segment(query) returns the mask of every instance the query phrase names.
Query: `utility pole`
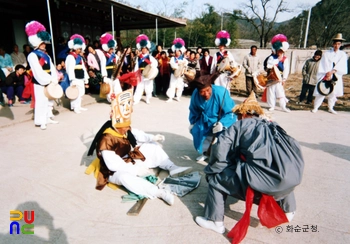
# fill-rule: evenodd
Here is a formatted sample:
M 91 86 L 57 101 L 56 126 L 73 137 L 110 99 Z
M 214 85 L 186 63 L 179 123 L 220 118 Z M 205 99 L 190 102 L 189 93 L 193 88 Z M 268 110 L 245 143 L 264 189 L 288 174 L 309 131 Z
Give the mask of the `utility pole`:
M 305 34 L 304 44 L 304 48 L 306 48 L 307 41 L 308 35 L 309 26 L 310 22 L 311 10 L 312 8 L 309 9 L 309 10 L 307 22 L 307 26 Z
M 157 17 L 155 21 L 156 31 L 156 45 L 158 45 L 158 19 Z
M 223 30 L 223 12 L 221 12 L 221 30 Z
M 300 36 L 298 48 L 299 47 L 300 49 L 301 45 L 302 38 L 303 32 L 303 28 L 304 18 L 302 18 L 302 21 L 300 31 Z

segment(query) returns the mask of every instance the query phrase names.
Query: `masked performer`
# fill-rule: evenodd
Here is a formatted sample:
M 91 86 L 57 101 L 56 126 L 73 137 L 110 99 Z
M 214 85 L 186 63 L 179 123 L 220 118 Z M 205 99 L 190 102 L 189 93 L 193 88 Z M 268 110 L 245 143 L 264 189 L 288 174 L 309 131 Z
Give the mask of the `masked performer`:
M 172 194 L 164 189 L 160 189 L 155 185 L 140 177 L 148 173 L 148 169 L 158 167 L 169 171 L 170 176 L 176 176 L 187 173 L 191 171 L 191 167 L 180 167 L 175 165 L 169 158 L 165 152 L 156 142 L 165 140 L 163 135 L 155 135 L 149 134 L 131 127 L 132 99 L 132 88 L 114 96 L 113 95 L 111 104 L 112 108 L 111 120 L 107 121 L 97 134 L 90 148 L 88 155 L 92 155 L 96 146 L 96 152 L 100 166 L 100 172 L 97 183 L 96 189 L 100 190 L 109 182 L 119 185 L 123 185 L 127 189 L 135 194 L 144 196 L 151 199 L 160 198 L 170 205 L 174 204 L 174 198 Z

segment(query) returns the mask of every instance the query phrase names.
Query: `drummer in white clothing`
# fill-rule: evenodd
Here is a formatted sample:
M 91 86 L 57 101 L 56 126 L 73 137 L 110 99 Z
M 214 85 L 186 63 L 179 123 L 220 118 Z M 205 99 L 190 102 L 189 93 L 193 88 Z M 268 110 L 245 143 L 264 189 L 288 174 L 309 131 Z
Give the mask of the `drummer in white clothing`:
M 217 33 L 215 41 L 215 45 L 219 47 L 219 52 L 216 53 L 213 57 L 213 59 L 211 69 L 211 74 L 215 73 L 218 69 L 218 67 L 222 61 L 227 62 L 227 63 L 230 67 L 237 68 L 238 66 L 231 52 L 230 52 L 224 49 L 229 46 L 231 42 L 230 35 L 227 31 L 223 30 Z M 231 83 L 232 78 L 230 77 L 231 73 L 223 71 L 222 69 L 222 73 L 214 82 L 215 85 L 222 86 L 229 90 L 230 92 L 230 87 L 229 83 Z
M 66 70 L 70 81 L 70 85 L 78 88 L 79 92 L 78 97 L 70 101 L 71 110 L 78 114 L 82 111 L 86 111 L 86 108 L 81 107 L 82 98 L 85 93 L 85 84 L 88 84 L 89 77 L 85 66 L 84 61 L 81 55 L 82 50 L 85 50 L 86 46 L 85 45 L 85 40 L 82 36 L 78 34 L 73 34 L 68 42 L 68 46 L 71 50 L 67 57 L 65 62 L 66 64 Z
M 180 101 L 184 88 L 185 83 L 184 82 L 183 74 L 186 68 L 187 68 L 188 62 L 184 57 L 182 54 L 186 51 L 185 44 L 184 40 L 181 38 L 176 38 L 173 42 L 172 49 L 175 54 L 174 57 L 171 57 L 170 62 L 171 73 L 169 87 L 166 93 L 168 97 L 167 103 L 172 102 L 175 97 L 175 100 Z
M 151 46 L 149 39 L 146 35 L 140 34 L 136 39 L 136 45 L 137 49 L 141 52 L 137 58 L 135 64 L 134 71 L 141 70 L 142 75 L 141 82 L 137 85 L 134 96 L 134 104 L 138 104 L 140 101 L 144 91 L 146 94 L 146 103 L 150 105 L 150 98 L 152 97 L 153 85 L 153 80 L 155 76 L 151 78 L 145 75 L 144 71 L 148 65 L 151 65 L 152 71 L 153 74 L 153 70 L 158 70 L 158 61 L 151 55 L 149 53 Z
M 289 44 L 285 35 L 281 34 L 277 34 L 271 40 L 273 55 L 270 56 L 267 61 L 267 65 L 268 73 L 276 66 L 277 67 L 276 71 L 281 73 L 281 80 L 267 87 L 267 102 L 269 106 L 269 111 L 273 111 L 275 108 L 277 99 L 281 108 L 284 112 L 291 112 L 286 106 L 288 102 L 284 90 L 284 86 L 289 74 L 290 70 L 290 60 L 286 57 L 285 52 L 289 49 Z
M 53 117 L 52 111 L 53 107 L 53 101 L 48 99 L 44 92 L 45 87 L 51 83 L 58 83 L 57 73 L 56 68 L 51 59 L 46 52 L 46 45 L 51 39 L 50 33 L 46 32 L 46 28 L 40 23 L 36 21 L 31 21 L 25 26 L 25 31 L 28 36 L 29 43 L 34 47 L 34 51 L 29 54 L 27 59 L 33 73 L 34 91 L 35 97 L 34 118 L 34 122 L 36 126 L 40 126 L 41 130 L 45 130 L 47 124 L 56 124 L 59 122 L 50 118 Z

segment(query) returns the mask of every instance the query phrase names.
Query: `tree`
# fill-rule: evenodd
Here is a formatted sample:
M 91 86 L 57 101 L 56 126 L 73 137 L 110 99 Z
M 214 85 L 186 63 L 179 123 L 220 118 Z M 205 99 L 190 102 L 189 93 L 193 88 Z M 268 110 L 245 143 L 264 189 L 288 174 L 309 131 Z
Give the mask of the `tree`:
M 269 41 L 270 37 L 269 35 L 275 24 L 277 16 L 280 13 L 287 12 L 291 12 L 286 6 L 285 0 L 279 0 L 278 4 L 274 5 L 271 0 L 249 0 L 247 4 L 243 4 L 244 11 L 240 10 L 234 10 L 234 15 L 236 18 L 244 20 L 251 24 L 259 37 L 260 43 L 260 47 L 266 47 L 267 42 Z M 274 9 L 274 11 L 269 11 L 269 9 Z
M 310 19 L 308 37 L 306 46 L 309 47 L 315 45 L 320 48 L 330 47 L 332 42 L 332 37 L 338 33 L 342 33 L 344 38 L 346 39 L 350 37 L 350 27 L 348 23 L 350 22 L 350 4 L 345 4 L 346 0 L 323 0 L 315 5 L 311 10 L 311 15 Z M 304 43 L 307 20 L 309 11 L 305 10 L 298 16 L 277 28 L 278 32 L 285 33 L 288 38 L 289 43 L 299 47 L 299 43 Z
M 350 30 L 349 26 L 350 18 L 349 14 L 350 8 L 349 2 L 346 0 L 324 0 L 316 4 L 316 6 L 312 9 L 312 13 L 310 23 L 310 35 L 311 39 L 308 40 L 308 43 L 313 43 L 320 47 L 326 47 L 331 46 L 332 41 L 332 37 L 337 33 L 343 33 L 343 36 L 350 35 Z

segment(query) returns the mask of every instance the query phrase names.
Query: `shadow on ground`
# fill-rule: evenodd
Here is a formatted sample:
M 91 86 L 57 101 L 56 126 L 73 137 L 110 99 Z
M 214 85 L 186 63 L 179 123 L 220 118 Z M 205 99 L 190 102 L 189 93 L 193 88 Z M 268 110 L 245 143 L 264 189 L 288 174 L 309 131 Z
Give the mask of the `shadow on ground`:
M 34 234 L 22 234 L 20 230 L 18 235 L 14 226 L 13 233 L 14 234 L 10 234 L 10 229 L 7 234 L 0 233 L 0 237 L 1 243 L 17 243 L 30 244 L 53 243 L 68 244 L 67 237 L 64 231 L 60 228 L 56 229 L 54 226 L 54 218 L 44 209 L 35 201 L 30 201 L 17 205 L 13 210 L 18 210 L 24 213 L 24 211 L 34 211 L 34 220 L 32 224 L 34 224 Z M 24 217 L 18 221 L 21 226 L 25 224 Z M 10 210 L 6 210 L 10 215 Z M 10 220 L 8 220 L 10 227 Z M 44 231 L 45 233 L 40 233 Z M 48 233 L 46 236 L 46 231 Z
M 348 146 L 334 143 L 322 142 L 318 144 L 302 142 L 300 142 L 300 145 L 307 147 L 311 149 L 319 150 L 325 152 L 326 152 L 334 156 L 345 160 L 350 161 L 350 147 Z

